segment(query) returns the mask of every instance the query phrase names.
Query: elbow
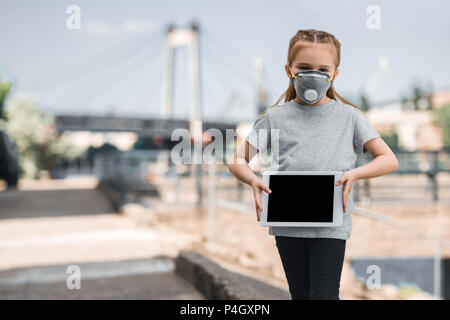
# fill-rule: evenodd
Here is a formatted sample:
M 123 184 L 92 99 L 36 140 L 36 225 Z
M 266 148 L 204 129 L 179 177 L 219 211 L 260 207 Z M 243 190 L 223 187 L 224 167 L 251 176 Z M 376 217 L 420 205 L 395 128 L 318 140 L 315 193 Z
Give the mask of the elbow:
M 399 162 L 396 156 L 394 155 L 393 156 L 392 166 L 393 166 L 392 172 L 394 172 L 398 170 L 399 168 Z
M 393 168 L 392 172 L 395 172 L 399 169 L 399 165 L 397 161 Z

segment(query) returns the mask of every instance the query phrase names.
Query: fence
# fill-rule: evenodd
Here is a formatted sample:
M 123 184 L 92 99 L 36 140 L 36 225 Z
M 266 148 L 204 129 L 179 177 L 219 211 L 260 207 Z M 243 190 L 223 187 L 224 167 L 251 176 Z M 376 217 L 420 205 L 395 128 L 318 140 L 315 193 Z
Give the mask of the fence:
M 450 172 L 450 153 L 443 151 L 401 151 L 396 151 L 395 154 L 399 162 L 399 169 L 393 174 L 398 175 L 410 175 L 415 174 L 424 175 L 428 178 L 428 183 L 426 188 L 429 192 L 433 201 L 439 201 L 439 185 L 437 179 L 438 173 L 446 173 Z M 363 192 L 370 198 L 371 188 L 370 180 L 364 180 L 363 191 L 362 189 L 359 184 L 355 185 L 354 196 L 356 201 L 359 201 Z M 371 155 L 365 154 L 358 157 L 357 167 L 358 167 L 372 160 Z M 412 188 L 415 186 L 410 186 L 408 187 Z

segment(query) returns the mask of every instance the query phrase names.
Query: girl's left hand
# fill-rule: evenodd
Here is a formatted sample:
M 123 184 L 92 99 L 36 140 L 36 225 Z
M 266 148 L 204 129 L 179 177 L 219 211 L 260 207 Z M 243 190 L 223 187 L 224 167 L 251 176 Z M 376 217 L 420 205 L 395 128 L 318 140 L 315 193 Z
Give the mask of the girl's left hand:
M 353 183 L 357 180 L 357 176 L 353 170 L 348 170 L 350 171 L 345 171 L 342 177 L 336 182 L 336 186 L 340 185 L 340 184 L 344 183 L 343 198 L 343 211 L 346 212 L 346 208 L 349 195 L 350 194 Z

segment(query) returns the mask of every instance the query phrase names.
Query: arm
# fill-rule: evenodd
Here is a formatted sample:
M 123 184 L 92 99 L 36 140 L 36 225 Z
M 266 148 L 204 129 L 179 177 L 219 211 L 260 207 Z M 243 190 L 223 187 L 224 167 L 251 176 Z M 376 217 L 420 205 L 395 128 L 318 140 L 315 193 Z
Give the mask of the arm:
M 364 147 L 371 153 L 374 158 L 368 163 L 352 170 L 355 173 L 356 179 L 364 179 L 376 177 L 384 175 L 389 173 L 394 172 L 398 169 L 399 163 L 395 155 L 386 143 L 380 138 L 375 138 L 365 143 Z
M 344 211 L 345 213 L 348 199 L 353 183 L 359 179 L 364 179 L 381 176 L 395 171 L 398 169 L 399 165 L 397 158 L 387 144 L 380 138 L 375 138 L 366 142 L 364 146 L 372 155 L 375 158 L 369 162 L 369 163 L 345 172 L 343 176 L 338 180 L 336 186 L 345 182 L 343 193 L 343 198 Z
M 236 152 L 234 154 L 232 163 L 229 163 L 228 166 L 229 171 L 237 178 L 244 183 L 251 185 L 252 181 L 258 178 L 249 166 L 249 163 L 257 153 L 259 151 L 245 140 L 242 143 L 238 144 Z
M 237 178 L 244 183 L 248 184 L 252 187 L 255 199 L 256 212 L 257 216 L 257 220 L 260 221 L 260 214 L 262 210 L 261 198 L 263 189 L 266 193 L 271 193 L 271 191 L 253 171 L 248 165 L 252 158 L 257 154 L 258 150 L 246 141 L 245 141 L 238 145 L 237 150 L 234 155 L 232 163 L 229 163 L 227 166 L 230 172 Z

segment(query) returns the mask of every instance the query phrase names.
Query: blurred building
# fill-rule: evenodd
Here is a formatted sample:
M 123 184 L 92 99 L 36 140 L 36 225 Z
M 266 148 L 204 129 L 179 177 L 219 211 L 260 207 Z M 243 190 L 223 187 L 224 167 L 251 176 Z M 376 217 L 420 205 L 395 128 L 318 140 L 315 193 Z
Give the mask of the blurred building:
M 445 105 L 450 104 L 450 89 L 448 89 L 440 92 L 434 93 L 432 96 L 432 105 L 436 108 L 438 109 Z
M 73 144 L 81 149 L 86 149 L 91 146 L 94 147 L 99 147 L 106 143 L 116 146 L 119 150 L 124 151 L 130 150 L 138 138 L 138 134 L 131 132 L 102 132 L 80 131 L 65 131 L 64 136 Z
M 403 110 L 401 102 L 393 102 L 384 105 L 376 106 L 366 113 L 374 128 L 381 134 L 387 134 L 393 131 L 397 133 L 399 140 L 399 145 L 406 150 L 425 150 L 436 151 L 442 149 L 443 145 L 442 138 L 442 129 L 433 124 L 432 111 L 424 109 L 420 110 Z M 434 109 L 438 109 L 450 103 L 450 90 L 443 90 L 432 95 L 431 101 Z

